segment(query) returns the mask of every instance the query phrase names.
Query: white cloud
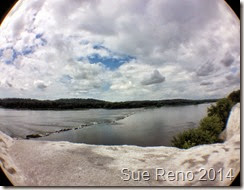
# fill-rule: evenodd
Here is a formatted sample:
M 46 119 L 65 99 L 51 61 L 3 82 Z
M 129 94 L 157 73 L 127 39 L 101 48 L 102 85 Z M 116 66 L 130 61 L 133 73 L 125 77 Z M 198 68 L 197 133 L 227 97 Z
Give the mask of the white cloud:
M 110 100 L 162 99 L 173 98 L 196 98 L 221 97 L 240 86 L 240 34 L 240 24 L 238 20 L 228 8 L 223 0 L 206 0 L 202 1 L 188 0 L 177 1 L 173 0 L 125 0 L 121 1 L 107 0 L 90 1 L 86 0 L 76 0 L 70 1 L 66 0 L 38 1 L 20 0 L 6 18 L 0 28 L 0 88 L 2 97 L 23 97 L 46 98 L 50 99 L 71 97 L 90 98 L 96 98 Z
M 3 57 L 2 61 L 5 62 L 11 61 L 13 58 L 13 50 L 9 48 L 10 49 L 4 49 L 3 52 L 2 58 Z
M 227 52 L 225 56 L 221 61 L 221 62 L 224 66 L 229 67 L 235 60 L 235 59 L 232 54 L 228 53 Z
M 165 76 L 164 78 L 158 70 L 154 70 L 153 73 L 148 76 L 147 76 L 142 80 L 141 84 L 144 85 L 150 85 L 164 82 L 165 80 Z
M 35 87 L 41 90 L 43 90 L 49 86 L 49 84 L 47 84 L 43 81 L 41 80 L 38 80 L 34 81 L 34 85 L 37 86 Z

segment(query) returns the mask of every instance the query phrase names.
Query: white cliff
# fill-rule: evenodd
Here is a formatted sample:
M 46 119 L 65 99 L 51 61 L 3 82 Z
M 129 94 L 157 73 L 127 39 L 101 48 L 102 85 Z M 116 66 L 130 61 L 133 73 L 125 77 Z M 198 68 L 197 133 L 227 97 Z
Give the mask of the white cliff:
M 223 186 L 230 185 L 240 170 L 240 104 L 238 104 L 232 109 L 226 129 L 226 139 L 224 143 L 197 146 L 186 150 L 170 147 L 111 146 L 92 145 L 63 142 L 40 141 L 34 140 L 15 140 L 0 132 L 0 165 L 5 173 L 14 185 L 25 186 L 110 186 L 173 186 L 184 185 L 205 186 L 209 185 L 218 186 Z M 128 170 L 142 173 L 144 170 L 144 178 L 137 181 L 131 179 L 127 181 L 128 175 Z M 125 168 L 123 176 L 121 170 Z M 232 181 L 229 178 L 233 176 Z M 202 177 L 206 172 L 206 176 Z M 164 173 L 164 175 L 158 175 Z M 182 178 L 183 174 L 185 178 Z

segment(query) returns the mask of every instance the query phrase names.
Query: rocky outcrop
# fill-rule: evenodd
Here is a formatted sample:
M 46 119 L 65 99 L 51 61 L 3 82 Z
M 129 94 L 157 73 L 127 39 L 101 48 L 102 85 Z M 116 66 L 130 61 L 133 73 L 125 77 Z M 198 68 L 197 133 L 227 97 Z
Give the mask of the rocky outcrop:
M 0 132 L 0 164 L 3 170 L 14 185 L 29 186 L 130 186 L 177 186 L 181 185 L 208 186 L 223 186 L 230 185 L 236 176 L 240 171 L 240 104 L 233 106 L 226 129 L 226 139 L 224 143 L 197 146 L 186 150 L 170 147 L 149 147 L 127 146 L 105 146 L 80 144 L 65 142 L 57 142 L 30 140 L 14 140 Z

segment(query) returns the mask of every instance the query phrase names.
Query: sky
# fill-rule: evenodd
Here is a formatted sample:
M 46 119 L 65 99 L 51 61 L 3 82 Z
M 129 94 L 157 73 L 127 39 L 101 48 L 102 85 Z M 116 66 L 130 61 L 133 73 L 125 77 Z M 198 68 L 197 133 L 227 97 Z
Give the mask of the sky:
M 191 99 L 219 98 L 227 95 L 232 91 L 240 88 L 240 21 L 230 10 L 223 0 L 117 0 L 51 0 L 19 0 L 4 20 L 0 27 L 0 98 L 14 97 L 21 98 L 49 99 L 70 98 L 92 98 L 110 101 L 149 100 L 182 98 Z

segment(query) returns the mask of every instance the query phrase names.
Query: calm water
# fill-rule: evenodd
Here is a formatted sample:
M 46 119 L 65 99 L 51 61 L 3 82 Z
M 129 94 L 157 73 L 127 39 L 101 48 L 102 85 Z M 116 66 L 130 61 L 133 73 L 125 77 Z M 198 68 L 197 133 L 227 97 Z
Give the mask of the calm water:
M 211 104 L 201 104 L 201 105 L 166 107 L 150 109 L 122 109 L 114 110 L 96 109 L 73 111 L 42 111 L 16 110 L 0 109 L 0 130 L 12 137 L 19 138 L 26 138 L 27 135 L 36 134 L 44 135 L 36 140 L 66 141 L 80 143 L 114 145 L 126 144 L 144 146 L 155 146 L 164 145 L 168 146 L 173 136 L 180 132 L 189 128 L 197 127 L 199 122 L 207 113 L 207 107 Z M 62 129 L 73 129 L 68 131 L 62 131 Z

